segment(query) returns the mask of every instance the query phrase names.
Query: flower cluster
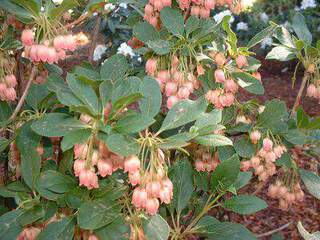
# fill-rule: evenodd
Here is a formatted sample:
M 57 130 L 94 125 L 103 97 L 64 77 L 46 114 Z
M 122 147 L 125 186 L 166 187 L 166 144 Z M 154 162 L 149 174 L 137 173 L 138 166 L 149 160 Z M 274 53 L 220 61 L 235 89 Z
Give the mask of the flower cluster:
M 289 206 L 296 202 L 297 201 L 303 201 L 304 197 L 304 194 L 300 186 L 299 182 L 297 182 L 292 186 L 287 186 L 284 182 L 280 181 L 276 181 L 275 183 L 270 185 L 268 189 L 268 196 L 275 199 L 279 199 L 279 208 L 282 210 L 288 210 Z
M 173 56 L 171 62 L 171 66 L 170 70 L 166 69 L 162 70 L 157 70 L 159 69 L 158 64 L 159 66 L 158 59 L 154 58 L 149 59 L 146 64 L 146 70 L 147 74 L 155 77 L 159 84 L 162 91 L 167 97 L 167 106 L 169 109 L 176 103 L 181 100 L 189 98 L 194 89 L 198 89 L 200 85 L 199 81 L 197 79 L 196 75 L 191 72 L 187 73 L 179 70 L 179 60 L 177 56 Z
M 195 167 L 198 172 L 206 172 L 204 171 L 210 172 L 214 171 L 218 165 L 220 161 L 219 160 L 217 151 L 213 156 L 208 149 L 207 149 L 200 148 L 196 150 L 195 155 Z
M 77 47 L 82 45 L 87 44 L 88 40 L 84 34 L 82 33 L 75 35 L 70 34 L 66 35 L 59 35 L 55 37 L 51 40 L 46 39 L 40 43 L 36 43 L 35 38 L 35 33 L 30 29 L 26 29 L 22 31 L 21 40 L 25 47 L 24 52 L 24 57 L 30 58 L 34 62 L 46 62 L 50 64 L 56 63 L 60 60 L 64 60 L 66 57 L 66 52 L 68 51 L 72 52 L 76 50 Z
M 158 148 L 158 154 L 149 162 L 149 166 L 145 170 L 138 165 L 139 160 L 136 156 L 129 159 L 130 163 L 130 167 L 125 167 L 125 171 L 129 171 L 129 180 L 132 185 L 137 187 L 133 190 L 132 199 L 132 203 L 136 208 L 140 209 L 144 209 L 148 214 L 153 215 L 157 213 L 160 203 L 164 203 L 169 204 L 173 196 L 173 185 L 171 181 L 168 177 L 165 169 L 164 168 L 164 155 L 162 151 Z M 130 177 L 130 174 L 134 176 L 133 181 Z M 135 175 L 140 176 L 135 178 Z
M 272 140 L 268 138 L 263 138 L 263 144 L 262 148 L 258 151 L 256 155 L 251 158 L 250 161 L 241 161 L 241 169 L 247 172 L 250 168 L 254 168 L 254 173 L 258 176 L 260 181 L 266 181 L 269 177 L 274 175 L 276 172 L 276 168 L 275 161 L 281 157 L 283 153 L 287 151 L 286 147 L 283 145 L 278 145 L 274 147 Z M 256 145 L 261 136 L 258 131 L 253 131 L 250 135 L 251 141 Z
M 145 14 L 144 15 L 144 19 L 152 25 L 157 29 L 160 29 L 161 25 L 160 16 L 160 11 L 165 7 L 171 7 L 172 1 L 173 0 L 149 0 L 148 4 L 146 5 L 144 10 Z
M 101 177 L 105 177 L 120 169 L 124 169 L 124 158 L 108 150 L 108 149 L 103 143 L 99 142 L 98 145 L 98 149 L 93 149 L 91 157 L 90 156 L 89 148 L 88 144 L 79 144 L 75 145 L 74 150 L 74 158 L 76 159 L 74 162 L 74 173 L 76 177 L 79 177 L 79 186 L 86 186 L 89 190 L 95 188 L 99 188 L 98 179 L 98 173 Z M 96 171 L 95 167 L 97 168 L 97 172 Z
M 17 85 L 17 81 L 15 75 L 13 74 L 9 74 L 4 77 L 4 79 L 0 80 L 0 100 L 5 101 L 14 101 L 16 98 L 17 97 L 15 87 Z

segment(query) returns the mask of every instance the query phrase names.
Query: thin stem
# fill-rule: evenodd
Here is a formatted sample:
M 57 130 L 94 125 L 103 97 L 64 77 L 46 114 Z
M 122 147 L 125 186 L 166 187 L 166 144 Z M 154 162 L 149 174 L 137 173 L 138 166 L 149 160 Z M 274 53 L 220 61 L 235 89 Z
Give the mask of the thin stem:
M 264 237 L 269 236 L 286 228 L 290 226 L 293 222 L 292 221 L 288 223 L 279 227 L 279 228 L 272 230 L 262 234 L 256 235 L 257 238 L 261 238 Z
M 301 83 L 299 91 L 294 104 L 293 108 L 291 112 L 291 116 L 293 116 L 296 112 L 300 104 L 304 88 L 305 88 L 307 81 L 309 77 L 309 73 L 306 71 L 305 70 L 304 76 L 302 80 L 302 83 Z
M 91 64 L 93 62 L 93 58 L 94 50 L 95 50 L 98 38 L 99 30 L 100 30 L 101 18 L 102 20 L 101 16 L 97 16 L 96 23 L 95 27 L 93 31 L 93 37 L 89 52 L 89 60 Z
M 33 66 L 29 79 L 27 83 L 24 91 L 14 111 L 9 119 L 12 121 L 16 118 L 22 107 L 27 96 L 32 82 L 36 74 L 37 70 L 36 66 Z

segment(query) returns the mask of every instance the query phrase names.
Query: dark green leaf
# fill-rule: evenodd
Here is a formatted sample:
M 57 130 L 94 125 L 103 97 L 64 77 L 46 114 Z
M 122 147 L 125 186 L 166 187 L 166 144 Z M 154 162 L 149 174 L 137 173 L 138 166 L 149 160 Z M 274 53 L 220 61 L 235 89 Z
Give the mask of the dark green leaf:
M 169 238 L 170 228 L 167 222 L 158 214 L 155 215 L 150 217 L 144 222 L 143 227 L 146 238 L 146 239 L 159 240 L 166 240 Z
M 299 170 L 302 179 L 309 192 L 315 197 L 320 200 L 320 177 L 313 172 L 302 169 Z
M 69 133 L 64 136 L 61 142 L 61 148 L 63 152 L 70 149 L 71 148 L 76 144 L 83 143 L 87 141 L 90 136 L 92 132 L 91 129 L 80 129 Z
M 259 82 L 256 78 L 249 74 L 244 72 L 233 72 L 232 75 L 237 81 L 240 86 L 246 90 L 251 93 L 260 95 L 264 94 L 264 89 L 260 81 Z
M 12 240 L 16 239 L 20 232 L 23 230 L 21 225 L 18 223 L 17 218 L 22 214 L 23 210 L 19 209 L 20 210 L 16 210 L 10 211 L 0 216 L 0 239 L 6 240 L 4 239 Z
M 267 208 L 267 206 L 266 202 L 259 198 L 255 196 L 249 195 L 237 195 L 239 196 L 234 196 L 223 203 L 223 206 L 228 209 L 239 214 L 245 215 L 254 213 L 266 208 Z
M 234 147 L 237 153 L 240 157 L 246 158 L 250 158 L 255 154 L 255 150 L 254 145 L 249 141 L 251 140 L 244 138 L 246 137 L 241 137 L 236 140 L 234 144 Z
M 75 223 L 73 217 L 66 217 L 56 222 L 51 223 L 44 228 L 40 233 L 37 238 L 37 240 L 71 240 L 73 239 Z
M 126 223 L 122 217 L 119 217 L 111 223 L 105 226 L 94 231 L 95 235 L 100 239 L 98 240 L 127 240 L 127 237 L 130 233 L 130 228 L 128 224 Z
M 301 13 L 297 12 L 296 12 L 292 20 L 292 27 L 297 35 L 299 39 L 303 40 L 306 43 L 310 45 L 312 42 L 312 35 L 309 30 L 305 21 L 305 19 L 303 15 Z
M 145 43 L 146 43 L 149 41 L 154 41 L 160 39 L 160 35 L 152 25 L 147 22 L 143 22 L 136 24 L 133 28 L 133 35 L 135 36 L 141 41 Z
M 271 37 L 276 28 L 278 28 L 278 26 L 274 24 L 272 24 L 258 33 L 251 39 L 247 45 L 247 48 L 251 48 L 264 40 L 265 38 L 270 37 Z
M 69 191 L 76 187 L 76 182 L 70 176 L 61 174 L 61 173 L 56 171 L 50 170 L 49 170 L 42 173 L 39 179 L 39 185 L 43 188 L 51 191 L 57 193 L 64 193 Z
M 202 145 L 207 146 L 215 147 L 220 146 L 233 145 L 232 141 L 228 138 L 222 135 L 214 134 L 209 134 L 211 135 L 197 136 L 195 139 L 196 142 Z
M 170 51 L 170 44 L 169 42 L 165 40 L 159 39 L 160 40 L 149 41 L 147 42 L 147 46 L 153 50 L 156 54 L 161 55 L 165 55 L 169 53 Z
M 119 80 L 120 80 L 124 77 L 126 73 L 129 68 L 126 58 L 122 55 L 120 54 L 116 54 L 109 58 L 102 64 L 100 72 L 101 78 L 104 80 L 110 80 L 114 83 Z
M 247 229 L 242 225 L 240 224 L 226 222 L 222 222 L 212 226 L 209 233 L 208 234 L 208 239 L 217 240 L 256 240 L 256 237 Z
M 181 12 L 176 9 L 175 9 L 167 7 L 163 9 L 162 10 L 160 13 L 161 22 L 167 30 L 176 36 L 183 36 L 184 32 L 184 20 L 182 15 Z

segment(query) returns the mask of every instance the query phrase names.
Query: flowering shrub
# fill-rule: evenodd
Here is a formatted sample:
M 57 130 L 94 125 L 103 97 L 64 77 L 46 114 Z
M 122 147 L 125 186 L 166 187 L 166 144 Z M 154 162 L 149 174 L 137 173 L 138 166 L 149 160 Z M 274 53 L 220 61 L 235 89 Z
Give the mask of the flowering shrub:
M 6 27 L 2 36 L 0 53 L 7 58 L 1 59 L 0 146 L 6 168 L 7 181 L 0 189 L 0 195 L 6 200 L 0 220 L 0 239 L 188 239 L 197 236 L 209 239 L 256 239 L 255 235 L 242 225 L 208 215 L 213 208 L 248 215 L 267 208 L 266 201 L 250 194 L 238 194 L 239 190 L 248 184 L 273 182 L 269 185 L 268 196 L 279 199 L 279 207 L 284 211 L 305 198 L 301 186 L 302 180 L 309 192 L 319 199 L 320 178 L 316 173 L 298 167 L 290 151 L 298 145 L 319 146 L 319 139 L 312 131 L 319 129 L 319 119 L 311 119 L 298 104 L 308 81 L 308 97 L 311 93 L 310 86 L 318 87 L 320 46 L 312 47 L 312 38 L 300 14 L 293 23 L 296 37 L 283 27 L 273 23 L 250 40 L 247 46 L 238 46 L 237 36 L 230 27 L 231 16 L 226 16 L 217 24 L 210 16 L 210 12 L 215 6 L 215 1 L 152 1 L 131 6 L 142 14 L 131 21 L 133 35 L 128 44 L 147 61 L 143 69 L 128 61 L 129 56 L 122 51 L 109 57 L 99 66 L 86 62 L 67 71 L 57 65 L 92 41 L 85 34 L 73 34 L 71 27 L 81 20 L 97 13 L 98 24 L 101 15 L 110 13 L 110 6 L 103 1 L 93 1 L 81 6 L 86 12 L 65 27 L 61 18 L 68 9 L 77 5 L 77 1 L 46 2 L 45 7 L 38 1 L 5 0 L 0 4 L 3 13 L 13 14 L 16 22 L 25 24 L 12 30 Z M 283 101 L 271 100 L 262 105 L 255 101 L 239 102 L 236 97 L 242 91 L 264 95 L 263 81 L 259 70 L 260 64 L 250 49 L 272 35 L 280 42 L 267 56 L 283 61 L 298 57 L 307 70 L 294 109 L 290 112 Z M 217 5 L 225 5 L 237 14 L 241 9 L 241 1 L 217 1 Z M 18 60 L 24 64 L 24 73 L 14 59 L 12 54 L 21 49 Z M 17 103 L 14 87 L 23 87 Z M 29 79 L 25 84 L 24 77 Z

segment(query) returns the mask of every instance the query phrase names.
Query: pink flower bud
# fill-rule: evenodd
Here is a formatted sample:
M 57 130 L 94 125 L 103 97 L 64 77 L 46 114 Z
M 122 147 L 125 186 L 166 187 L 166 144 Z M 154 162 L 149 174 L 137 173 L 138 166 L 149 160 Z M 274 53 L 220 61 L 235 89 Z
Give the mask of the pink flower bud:
M 175 96 L 170 96 L 167 100 L 167 108 L 170 109 L 179 101 L 179 98 Z
M 259 157 L 252 157 L 250 160 L 251 165 L 253 168 L 257 168 L 260 164 L 261 161 Z
M 48 47 L 44 45 L 40 44 L 42 45 L 38 45 L 37 55 L 39 60 L 43 61 L 41 62 L 46 62 L 48 59 Z
M 236 63 L 239 68 L 242 68 L 248 66 L 248 62 L 246 57 L 242 55 L 239 55 L 236 59 Z
M 158 77 L 162 83 L 165 83 L 169 81 L 170 79 L 170 75 L 169 71 L 165 70 L 160 70 L 157 75 L 157 79 Z
M 30 58 L 33 62 L 37 62 L 41 60 L 40 59 L 38 55 L 38 53 L 39 45 L 32 45 L 30 48 L 30 53 L 29 51 Z
M 283 199 L 280 199 L 279 202 L 279 208 L 284 211 L 287 211 L 289 207 L 289 205 L 287 201 Z
M 199 160 L 196 160 L 195 163 L 195 167 L 198 172 L 205 171 L 206 167 L 204 162 Z
M 85 144 L 76 144 L 74 147 L 74 156 L 77 160 L 77 158 L 82 158 L 84 159 L 86 155 L 88 150 L 88 146 Z
M 187 9 L 190 7 L 190 2 L 192 1 L 188 0 L 180 0 L 178 1 L 179 5 L 179 6 L 182 10 Z
M 29 228 L 24 228 L 22 232 L 19 235 L 16 240 L 34 240 L 36 239 L 38 235 L 41 231 L 39 228 L 33 227 L 27 227 Z
M 34 32 L 32 30 L 28 29 L 24 29 L 21 35 L 21 40 L 23 44 L 23 45 L 27 46 L 31 46 L 34 42 Z
M 287 193 L 288 191 L 286 187 L 284 186 L 279 186 L 278 191 L 279 197 L 284 197 Z
M 48 48 L 47 49 L 47 62 L 50 64 L 52 64 L 58 61 L 58 55 L 55 49 L 51 47 L 50 47 Z
M 104 115 L 105 119 L 108 119 L 109 114 L 111 113 L 112 107 L 112 103 L 110 102 L 108 102 L 104 108 Z
M 190 94 L 190 92 L 188 88 L 186 87 L 180 87 L 177 94 L 178 98 L 182 99 L 186 99 L 189 98 Z
M 147 60 L 146 65 L 146 70 L 147 74 L 152 75 L 154 75 L 156 70 L 157 70 L 157 60 L 153 58 L 150 58 L 152 59 Z
M 74 161 L 74 163 L 73 167 L 75 176 L 77 177 L 79 176 L 81 171 L 84 169 L 85 169 L 86 164 L 85 160 L 81 159 L 78 159 Z
M 9 74 L 11 75 L 6 75 L 4 80 L 5 80 L 6 85 L 10 88 L 11 87 L 15 87 L 17 85 L 17 81 L 15 75 L 13 74 Z
M 241 170 L 246 171 L 248 171 L 249 170 L 251 166 L 251 162 L 249 161 L 241 161 Z
M 164 6 L 162 2 L 162 0 L 155 0 L 154 3 L 154 7 L 157 11 L 161 11 L 162 10 Z
M 273 151 L 275 155 L 276 159 L 279 159 L 282 155 L 284 152 L 282 146 L 279 145 L 277 146 L 273 149 Z
M 111 161 L 112 160 L 106 159 L 99 159 L 99 161 L 97 163 L 98 172 L 100 176 L 105 177 L 109 175 L 112 175 L 113 171 L 113 165 Z
M 197 67 L 197 72 L 198 76 L 204 75 L 205 74 L 205 70 L 201 64 L 198 64 Z
M 133 173 L 139 170 L 140 168 L 140 161 L 137 156 L 133 155 L 131 156 L 130 156 L 125 159 L 124 166 L 124 172 L 126 172 Z
M 146 205 L 147 197 L 147 193 L 145 189 L 141 188 L 135 188 L 133 192 L 132 199 L 132 204 L 137 208 L 144 208 Z
M 167 97 L 174 95 L 177 91 L 177 84 L 174 82 L 168 82 L 165 86 L 165 90 L 166 96 L 169 96 Z
M 276 198 L 278 194 L 278 186 L 274 185 L 270 185 L 268 189 L 268 196 L 272 198 Z
M 229 107 L 230 106 L 234 103 L 235 99 L 233 94 L 231 93 L 227 93 L 225 94 L 224 103 L 221 105 Z
M 273 147 L 273 142 L 268 138 L 264 138 L 263 143 L 263 149 L 268 152 L 269 151 L 271 151 Z
M 222 69 L 217 69 L 214 74 L 216 82 L 218 83 L 222 83 L 226 81 L 226 79 L 224 73 Z
M 65 43 L 65 37 L 60 35 L 58 36 L 56 36 L 53 41 L 53 45 L 54 47 L 57 51 L 62 50 L 64 49 Z
M 209 9 L 214 9 L 215 5 L 215 0 L 205 0 L 204 3 L 205 8 L 211 10 Z
M 317 89 L 315 85 L 314 84 L 310 84 L 307 89 L 307 91 L 306 96 L 314 98 L 316 98 L 317 94 Z
M 171 193 L 169 188 L 164 187 L 160 189 L 159 197 L 161 201 L 162 204 L 163 202 L 167 204 L 169 204 L 171 202 L 172 194 L 173 193 Z
M 238 85 L 235 81 L 231 79 L 227 79 L 224 83 L 224 90 L 227 92 L 236 93 L 238 90 Z
M 276 156 L 274 152 L 273 151 L 269 151 L 268 153 L 267 151 L 265 158 L 267 162 L 275 162 L 276 160 Z
M 66 50 L 73 51 L 75 50 L 77 46 L 76 39 L 73 35 L 70 34 L 70 35 L 65 36 L 64 39 L 64 49 Z
M 265 170 L 263 166 L 261 165 L 259 165 L 259 166 L 255 168 L 255 174 L 257 175 L 261 175 Z
M 192 6 L 191 9 L 191 15 L 197 17 L 199 17 L 200 13 L 200 7 L 198 6 Z
M 97 236 L 93 234 L 90 234 L 88 238 L 88 240 L 99 240 Z
M 146 202 L 146 207 L 145 207 L 148 214 L 151 215 L 155 215 L 157 213 L 159 206 L 159 202 L 157 198 L 148 198 Z
M 194 90 L 194 84 L 193 83 L 188 81 L 189 82 L 186 82 L 182 85 L 187 88 L 190 93 L 192 93 Z
M 137 172 L 129 173 L 128 178 L 129 176 L 129 182 L 130 182 L 132 186 L 137 186 L 135 185 L 140 184 L 140 181 L 141 177 L 139 171 L 135 171 Z
M 166 7 L 170 7 L 172 4 L 172 0 L 162 0 L 163 5 Z
M 199 13 L 200 17 L 205 19 L 210 17 L 210 9 L 202 8 L 200 8 L 200 12 Z
M 150 197 L 157 197 L 159 196 L 159 192 L 161 187 L 161 184 L 157 181 L 151 181 L 146 184 L 146 190 L 149 198 Z
M 79 179 L 79 185 L 81 186 L 85 186 L 90 190 L 94 188 L 99 188 L 98 179 L 98 178 L 94 171 L 90 169 L 86 169 L 86 168 L 81 171 L 80 170 Z
M 12 88 L 7 88 L 4 92 L 4 94 L 7 100 L 10 101 L 14 101 L 17 97 L 15 89 L 11 87 Z
M 153 27 L 158 28 L 158 18 L 156 17 L 150 17 L 149 22 Z M 150 75 L 154 75 L 153 74 L 149 74 L 148 71 L 146 72 Z
M 162 186 L 167 188 L 171 191 L 169 192 L 173 192 L 173 185 L 172 181 L 168 178 L 167 178 L 163 180 L 162 181 Z
M 66 52 L 64 50 L 60 50 L 57 52 L 57 56 L 59 60 L 65 60 L 67 56 L 66 57 Z
M 110 156 L 111 160 L 113 164 L 113 171 L 117 171 L 119 169 L 123 169 L 124 167 L 124 159 L 121 157 L 117 155 L 114 154 Z
M 88 124 L 92 119 L 89 115 L 85 114 L 81 114 L 79 120 L 83 123 Z
M 260 131 L 256 130 L 252 131 L 250 134 L 250 138 L 253 144 L 257 144 L 261 137 L 261 135 Z

